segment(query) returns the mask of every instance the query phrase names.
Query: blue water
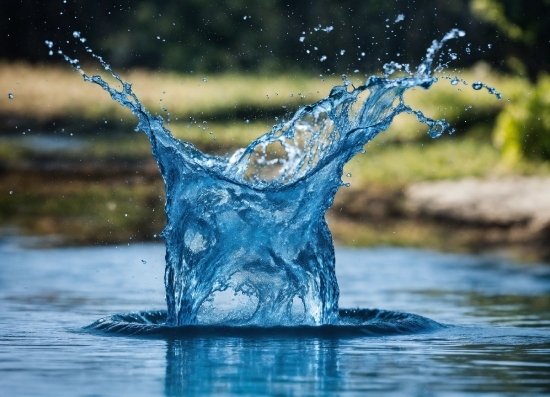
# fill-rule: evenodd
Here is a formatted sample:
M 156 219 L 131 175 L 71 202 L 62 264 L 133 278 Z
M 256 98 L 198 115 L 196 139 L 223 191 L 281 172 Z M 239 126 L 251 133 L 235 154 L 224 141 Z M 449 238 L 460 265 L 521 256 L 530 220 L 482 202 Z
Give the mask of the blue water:
M 493 257 L 475 257 L 393 248 L 367 250 L 335 249 L 323 215 L 341 184 L 342 166 L 401 112 L 414 113 L 419 121 L 429 125 L 431 136 L 437 137 L 449 127 L 444 120 L 432 120 L 403 103 L 403 93 L 411 87 L 429 88 L 434 82 L 432 61 L 445 41 L 462 35 L 457 29 L 433 44 L 415 73 L 392 79 L 391 74 L 402 65 L 386 64 L 384 77 L 371 77 L 365 86 L 354 87 L 346 80 L 324 100 L 300 109 L 294 116 L 228 159 L 205 155 L 188 143 L 175 140 L 159 118 L 153 118 L 116 73 L 123 90 L 117 91 L 97 76 L 84 76 L 110 93 L 113 99 L 130 108 L 139 119 L 138 128 L 147 134 L 166 185 L 168 223 L 163 235 L 167 245 L 143 244 L 97 248 L 90 247 L 41 250 L 21 247 L 25 240 L 3 239 L 0 243 L 0 389 L 17 396 L 224 395 L 454 395 L 548 395 L 550 391 L 550 266 L 546 265 L 519 265 Z
M 415 114 L 418 121 L 429 126 L 429 136 L 438 137 L 450 126 L 443 120 L 433 120 L 406 105 L 403 96 L 406 90 L 419 87 L 427 90 L 436 80 L 432 70 L 444 67 L 433 64 L 439 50 L 450 40 L 465 36 L 462 31 L 455 29 L 445 35 L 441 41 L 434 40 L 414 74 L 409 66 L 392 62 L 384 66 L 384 77 L 371 76 L 364 85 L 355 88 L 345 75 L 343 85 L 334 87 L 328 97 L 316 103 L 302 107 L 288 120 L 284 120 L 248 146 L 227 157 L 205 155 L 189 143 L 177 139 L 165 128 L 161 117 L 153 117 L 140 102 L 129 83 L 122 80 L 100 56 L 92 54 L 120 85 L 120 90 L 110 86 L 100 75 L 90 76 L 81 70 L 78 61 L 64 56 L 84 77 L 85 81 L 97 84 L 122 106 L 129 108 L 139 121 L 136 129 L 145 132 L 165 183 L 167 225 L 161 235 L 166 243 L 166 263 L 165 280 L 167 312 L 162 318 L 134 318 L 136 322 L 173 326 L 199 325 L 234 326 L 299 326 L 348 325 L 360 322 L 359 317 L 339 310 L 339 290 L 336 277 L 333 241 L 324 216 L 332 204 L 336 192 L 343 184 L 341 177 L 344 165 L 371 140 L 388 128 L 395 116 L 404 113 Z M 377 321 L 382 316 L 392 323 L 402 321 L 382 313 L 375 315 L 363 313 L 365 322 Z M 405 76 L 391 78 L 398 70 Z M 425 320 L 407 318 L 414 323 Z M 108 321 L 124 320 L 119 316 Z
M 340 287 L 340 306 L 351 308 L 377 308 L 423 315 L 447 326 L 434 332 L 409 335 L 346 337 L 324 337 L 252 334 L 228 337 L 192 335 L 178 338 L 126 337 L 106 337 L 87 332 L 84 328 L 98 319 L 117 313 L 164 309 L 164 246 L 160 244 L 133 244 L 121 247 L 42 249 L 21 248 L 19 240 L 2 239 L 0 247 L 0 395 L 13 396 L 79 396 L 278 395 L 405 396 L 540 396 L 550 394 L 550 265 L 520 265 L 493 257 L 441 254 L 428 251 L 395 248 L 361 249 L 335 248 L 336 272 Z

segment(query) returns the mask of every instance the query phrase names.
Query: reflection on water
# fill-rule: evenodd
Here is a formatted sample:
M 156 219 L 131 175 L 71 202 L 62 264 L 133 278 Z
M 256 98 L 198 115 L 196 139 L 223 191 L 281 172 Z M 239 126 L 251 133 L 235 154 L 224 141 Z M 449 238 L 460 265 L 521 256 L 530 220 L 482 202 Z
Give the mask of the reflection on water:
M 202 394 L 230 394 L 285 395 L 294 394 L 299 390 L 313 392 L 326 392 L 338 390 L 340 381 L 339 364 L 339 342 L 335 340 L 264 340 L 232 338 L 230 339 L 205 339 L 170 341 L 167 345 L 167 359 L 165 385 L 165 392 L 167 396 Z
M 166 396 L 195 395 L 326 395 L 347 393 L 373 392 L 404 395 L 429 395 L 440 392 L 454 393 L 458 395 L 479 394 L 543 394 L 550 393 L 550 363 L 548 357 L 550 346 L 548 335 L 538 344 L 534 339 L 525 345 L 525 339 L 510 336 L 506 329 L 496 333 L 492 330 L 457 329 L 422 338 L 378 338 L 371 340 L 337 340 L 247 339 L 243 338 L 178 340 L 167 342 L 165 392 Z

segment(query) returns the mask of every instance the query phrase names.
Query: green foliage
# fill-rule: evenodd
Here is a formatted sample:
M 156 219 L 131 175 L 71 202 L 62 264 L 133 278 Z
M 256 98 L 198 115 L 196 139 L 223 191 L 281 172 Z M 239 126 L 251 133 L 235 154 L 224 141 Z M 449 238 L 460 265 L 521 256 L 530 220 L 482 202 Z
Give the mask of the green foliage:
M 494 143 L 501 149 L 503 158 L 508 164 L 513 165 L 523 158 L 529 159 L 550 160 L 550 76 L 545 74 L 539 77 L 538 84 L 518 93 L 514 99 L 498 116 L 494 131 Z
M 495 29 L 488 24 L 473 20 L 468 8 L 468 0 L 371 0 L 367 1 L 347 0 L 286 1 L 280 0 L 126 0 L 114 2 L 110 0 L 33 1 L 20 0 L 2 2 L 3 22 L 0 26 L 0 37 L 5 38 L 0 50 L 0 58 L 48 62 L 61 59 L 56 56 L 50 57 L 43 41 L 50 40 L 74 56 L 73 50 L 81 50 L 77 57 L 85 63 L 82 46 L 72 35 L 74 30 L 81 31 L 89 46 L 103 56 L 118 70 L 135 66 L 212 74 L 229 70 L 268 73 L 299 70 L 325 75 L 379 70 L 383 63 L 393 60 L 414 65 L 418 64 L 432 40 L 440 38 L 446 31 L 458 27 L 466 31 L 468 39 L 452 45 L 453 51 L 460 55 L 452 65 L 467 66 L 480 57 L 467 56 L 464 49 L 468 42 L 473 50 L 483 52 L 483 59 L 498 61 L 501 55 L 496 49 L 499 40 L 494 35 Z M 494 45 L 492 51 L 486 47 L 488 42 Z M 323 63 L 319 60 L 324 54 L 327 58 Z M 333 26 L 333 31 L 321 30 Z M 405 17 L 396 22 L 400 14 Z
M 507 62 L 509 66 L 517 72 L 525 72 L 533 83 L 541 71 L 550 71 L 550 43 L 548 35 L 548 22 L 550 18 L 550 0 L 470 0 L 470 7 L 473 14 L 480 19 L 492 24 L 505 35 L 509 38 L 501 47 L 501 57 Z

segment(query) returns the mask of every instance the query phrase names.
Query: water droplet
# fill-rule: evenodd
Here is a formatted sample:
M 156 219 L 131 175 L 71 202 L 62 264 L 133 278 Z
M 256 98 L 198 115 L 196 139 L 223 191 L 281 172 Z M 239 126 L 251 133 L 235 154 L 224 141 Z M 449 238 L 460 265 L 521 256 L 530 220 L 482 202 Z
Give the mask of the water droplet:
M 202 81 L 205 82 L 207 82 L 208 81 L 206 77 L 203 77 Z
M 466 48 L 466 51 L 469 55 L 470 51 L 470 48 Z
M 472 88 L 475 90 L 479 90 L 483 88 L 484 84 L 480 82 L 476 82 L 472 84 Z
M 125 213 L 125 217 L 129 216 L 127 215 L 129 214 Z
M 353 175 L 351 173 L 347 173 L 346 175 L 347 177 L 351 177 Z
M 75 38 L 79 38 L 81 34 L 79 31 L 74 31 L 73 33 L 73 37 Z
M 13 99 L 14 97 L 15 96 L 11 93 L 8 93 L 8 99 Z
M 142 259 L 141 262 L 144 264 L 148 263 L 146 261 Z
M 9 194 L 12 195 L 13 193 L 13 191 L 10 191 Z
M 345 54 L 345 50 L 341 50 L 340 53 L 340 55 L 344 55 Z
M 299 38 L 300 43 L 301 42 L 304 42 L 305 38 L 305 36 L 303 36 Z
M 456 77 L 455 78 L 451 80 L 451 84 L 453 85 L 457 85 L 458 84 L 460 80 Z
M 319 60 L 322 62 L 324 62 L 327 58 L 327 56 L 323 55 Z

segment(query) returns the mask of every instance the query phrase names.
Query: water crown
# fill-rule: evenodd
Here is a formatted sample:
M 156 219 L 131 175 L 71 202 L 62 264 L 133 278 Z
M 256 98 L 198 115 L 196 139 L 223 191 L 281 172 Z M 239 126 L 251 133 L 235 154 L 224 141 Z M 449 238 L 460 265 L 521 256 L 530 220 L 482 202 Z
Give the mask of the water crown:
M 166 261 L 165 280 L 167 307 L 166 324 L 172 326 L 194 325 L 279 326 L 339 324 L 340 320 L 338 305 L 339 290 L 335 274 L 335 258 L 332 237 L 324 217 L 340 187 L 344 165 L 378 134 L 388 128 L 395 116 L 402 113 L 414 114 L 419 122 L 429 125 L 429 136 L 438 137 L 450 126 L 443 120 L 434 120 L 406 105 L 403 96 L 406 90 L 416 87 L 427 89 L 438 79 L 433 77 L 432 62 L 446 41 L 465 35 L 461 30 L 453 29 L 439 41 L 434 40 L 414 74 L 402 65 L 393 62 L 385 65 L 385 77 L 371 76 L 363 86 L 355 87 L 344 76 L 344 84 L 333 88 L 328 97 L 299 109 L 288 121 L 281 122 L 270 131 L 227 158 L 204 154 L 189 143 L 176 139 L 164 125 L 161 116 L 154 117 L 147 111 L 132 90 L 131 84 L 125 81 L 99 56 L 92 54 L 123 87 L 118 91 L 99 76 L 89 76 L 80 69 L 79 62 L 64 55 L 65 59 L 83 74 L 84 80 L 97 84 L 122 106 L 129 108 L 139 121 L 136 128 L 147 135 L 165 184 L 167 225 L 161 235 L 166 242 Z M 396 70 L 405 70 L 406 77 L 390 78 Z

